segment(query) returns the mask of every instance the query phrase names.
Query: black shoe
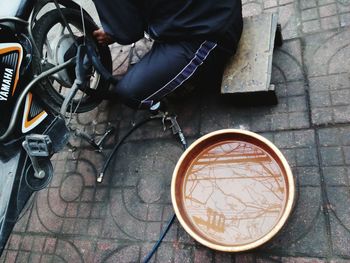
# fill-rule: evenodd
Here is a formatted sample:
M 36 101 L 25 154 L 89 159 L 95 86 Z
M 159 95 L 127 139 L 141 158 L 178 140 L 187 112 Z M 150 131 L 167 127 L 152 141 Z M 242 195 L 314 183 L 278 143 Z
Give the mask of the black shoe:
M 156 115 L 162 112 L 164 113 L 168 111 L 168 106 L 169 106 L 165 98 L 162 99 L 162 100 L 156 103 L 152 106 L 149 109 L 149 110 L 152 115 Z

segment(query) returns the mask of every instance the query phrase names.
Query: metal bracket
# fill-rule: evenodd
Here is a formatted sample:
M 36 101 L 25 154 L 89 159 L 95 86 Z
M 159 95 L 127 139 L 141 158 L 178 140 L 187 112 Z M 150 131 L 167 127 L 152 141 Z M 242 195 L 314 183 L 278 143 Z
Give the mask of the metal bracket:
M 38 159 L 38 157 L 49 157 L 52 153 L 52 143 L 50 137 L 47 135 L 43 135 L 36 134 L 32 135 L 28 135 L 25 137 L 25 141 L 23 141 L 22 145 L 24 149 L 27 153 L 31 161 L 34 171 L 34 177 L 40 179 L 44 179 L 46 174 L 44 170 L 40 165 Z
M 111 126 L 113 127 L 109 127 L 101 137 L 100 139 L 96 141 L 93 137 L 86 133 L 78 130 L 75 130 L 75 135 L 81 138 L 89 143 L 96 151 L 101 152 L 102 152 L 103 148 L 103 144 L 107 138 L 107 136 L 114 133 L 115 129 L 115 127 Z

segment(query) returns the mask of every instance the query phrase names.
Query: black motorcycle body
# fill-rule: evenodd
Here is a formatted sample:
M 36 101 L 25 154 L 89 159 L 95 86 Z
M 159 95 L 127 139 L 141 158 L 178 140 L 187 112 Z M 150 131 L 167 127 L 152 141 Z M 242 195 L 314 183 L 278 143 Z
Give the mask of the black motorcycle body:
M 40 190 L 47 184 L 52 176 L 52 167 L 50 161 L 50 157 L 56 152 L 62 149 L 66 143 L 68 138 L 68 132 L 63 119 L 54 114 L 37 99 L 33 93 L 28 93 L 24 102 L 20 109 L 17 124 L 9 137 L 0 143 L 0 254 L 4 247 L 13 227 L 20 215 L 27 201 L 34 191 Z M 0 113 L 0 133 L 3 134 L 9 125 L 15 105 L 23 89 L 33 77 L 30 71 L 31 55 L 28 49 L 9 27 L 0 24 Z M 50 148 L 44 155 L 38 158 L 44 168 L 46 174 L 45 178 L 39 179 L 35 179 L 32 164 L 27 152 L 22 145 L 27 136 L 32 136 L 35 135 L 43 135 L 51 141 L 48 144 Z M 37 140 L 39 148 L 41 141 Z
M 28 31 L 28 25 L 42 7 L 51 2 L 50 0 L 37 1 L 33 0 L 20 0 L 15 16 L 0 18 L 0 257 L 14 226 L 20 217 L 22 212 L 33 193 L 47 187 L 53 175 L 53 169 L 50 159 L 52 155 L 62 150 L 69 140 L 69 130 L 63 117 L 49 105 L 48 101 L 40 98 L 40 93 L 35 92 L 36 87 L 27 88 L 33 86 L 38 86 L 40 83 L 34 83 L 38 73 L 33 70 L 34 61 L 40 61 L 40 54 L 35 53 L 34 39 Z M 54 2 L 63 8 L 70 9 L 74 12 L 83 12 L 86 17 L 92 21 L 91 17 L 74 2 L 67 0 L 58 0 Z M 108 63 L 107 68 L 111 66 L 110 52 L 106 55 Z

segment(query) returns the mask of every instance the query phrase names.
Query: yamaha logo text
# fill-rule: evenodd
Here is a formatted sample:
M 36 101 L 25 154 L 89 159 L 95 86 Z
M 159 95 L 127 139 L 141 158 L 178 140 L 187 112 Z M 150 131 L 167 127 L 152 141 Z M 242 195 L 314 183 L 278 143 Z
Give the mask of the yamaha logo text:
M 4 75 L 1 83 L 0 94 L 0 101 L 7 101 L 7 100 L 9 96 L 12 79 L 14 70 L 10 68 L 5 68 Z

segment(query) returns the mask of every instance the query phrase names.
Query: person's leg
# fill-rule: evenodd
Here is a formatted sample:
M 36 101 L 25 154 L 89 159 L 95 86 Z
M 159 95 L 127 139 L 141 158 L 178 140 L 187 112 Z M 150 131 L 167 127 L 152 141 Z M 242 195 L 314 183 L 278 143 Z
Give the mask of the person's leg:
M 211 53 L 203 64 L 196 72 L 193 77 L 193 85 L 201 89 L 199 90 L 202 92 L 205 90 L 210 92 L 215 91 L 219 92 L 222 79 L 223 73 L 228 61 L 234 53 L 229 53 L 218 45 Z
M 220 45 L 217 45 L 215 49 L 212 50 L 210 54 L 204 62 L 196 71 L 191 78 L 187 81 L 180 87 L 175 90 L 169 97 L 170 100 L 176 100 L 183 99 L 188 96 L 196 94 L 196 92 L 204 93 L 205 92 L 215 93 L 219 93 L 223 74 L 226 65 L 228 61 L 232 56 L 232 52 L 227 52 L 226 50 L 222 49 Z
M 126 74 L 119 82 L 115 88 L 114 86 L 113 92 L 117 93 L 128 106 L 135 108 L 140 108 L 147 109 L 180 86 L 190 78 L 204 62 L 204 65 L 211 54 L 217 46 L 216 43 L 208 41 L 193 41 L 191 42 L 165 43 L 156 42 L 149 53 L 144 57 L 134 66 Z

